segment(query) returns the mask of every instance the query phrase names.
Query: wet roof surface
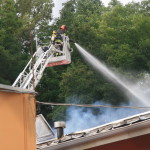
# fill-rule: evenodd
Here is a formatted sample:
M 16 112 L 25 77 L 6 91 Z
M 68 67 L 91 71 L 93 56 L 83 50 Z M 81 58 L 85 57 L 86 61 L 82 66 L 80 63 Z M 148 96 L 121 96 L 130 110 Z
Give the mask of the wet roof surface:
M 115 130 L 119 128 L 122 128 L 137 124 L 142 123 L 140 122 L 150 121 L 150 110 L 149 112 L 143 113 L 126 118 L 112 122 L 109 123 L 104 125 L 98 126 L 94 128 L 92 128 L 85 130 L 81 131 L 68 134 L 63 137 L 64 138 L 59 139 L 55 138 L 56 139 L 51 139 L 51 140 L 45 143 L 37 145 L 37 149 L 43 149 L 47 147 L 58 145 L 61 143 L 64 143 L 68 141 L 72 141 L 76 139 L 79 139 L 83 137 L 85 138 L 88 137 L 95 135 L 102 134 L 100 133 L 105 133 L 110 131 Z

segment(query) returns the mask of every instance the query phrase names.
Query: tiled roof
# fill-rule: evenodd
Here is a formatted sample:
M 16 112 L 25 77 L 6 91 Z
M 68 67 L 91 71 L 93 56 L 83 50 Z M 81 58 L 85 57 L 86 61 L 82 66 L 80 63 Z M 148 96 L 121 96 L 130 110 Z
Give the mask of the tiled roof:
M 45 148 L 49 147 L 53 147 L 55 146 L 69 141 L 70 142 L 74 142 L 72 141 L 77 140 L 83 138 L 87 138 L 89 137 L 98 135 L 104 133 L 109 133 L 109 131 L 114 131 L 118 129 L 121 129 L 126 127 L 138 125 L 143 122 L 143 123 L 147 121 L 150 122 L 150 111 L 148 112 L 147 112 L 136 115 L 126 118 L 119 120 L 106 124 L 85 130 L 77 132 L 76 132 L 66 135 L 60 139 L 54 138 L 56 139 L 50 139 L 52 140 L 45 143 L 37 145 L 37 149 L 45 150 Z

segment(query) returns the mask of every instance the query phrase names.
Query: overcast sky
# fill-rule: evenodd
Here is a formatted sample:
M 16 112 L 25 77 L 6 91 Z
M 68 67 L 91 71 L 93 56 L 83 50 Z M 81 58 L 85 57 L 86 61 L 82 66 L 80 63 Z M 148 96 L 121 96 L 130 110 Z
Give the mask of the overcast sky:
M 53 17 L 57 18 L 58 16 L 59 18 L 59 12 L 62 7 L 62 3 L 64 3 L 69 0 L 53 0 L 55 4 L 55 7 L 53 9 Z M 140 2 L 143 0 L 119 0 L 122 4 L 126 4 L 133 1 L 136 2 Z M 103 4 L 107 6 L 107 4 L 112 0 L 100 0 L 104 3 Z

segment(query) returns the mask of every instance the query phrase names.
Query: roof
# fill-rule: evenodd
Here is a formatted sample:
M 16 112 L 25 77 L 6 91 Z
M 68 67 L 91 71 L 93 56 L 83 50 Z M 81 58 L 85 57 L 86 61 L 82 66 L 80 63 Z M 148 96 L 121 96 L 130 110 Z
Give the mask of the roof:
M 40 114 L 36 116 L 36 144 L 40 144 L 48 141 L 51 139 L 55 138 L 55 135 L 52 129 L 42 114 Z
M 34 90 L 22 89 L 24 88 L 13 87 L 9 85 L 0 84 L 0 91 L 6 92 L 19 93 L 33 93 L 34 95 L 35 91 Z
M 150 111 L 148 112 L 147 112 L 136 115 L 119 120 L 93 128 L 77 132 L 72 133 L 64 136 L 63 138 L 59 139 L 52 139 L 49 141 L 45 143 L 37 145 L 37 149 L 46 150 L 52 150 L 63 149 L 68 150 L 68 146 L 69 148 L 71 145 L 71 150 L 73 150 L 73 146 L 75 145 L 78 146 L 82 144 L 82 145 L 86 143 L 86 144 L 84 148 L 85 150 L 92 140 L 93 141 L 99 139 L 100 139 L 100 142 L 94 144 L 108 144 L 108 143 L 126 139 L 147 134 L 150 134 Z M 79 150 L 81 149 L 79 148 L 75 148 Z

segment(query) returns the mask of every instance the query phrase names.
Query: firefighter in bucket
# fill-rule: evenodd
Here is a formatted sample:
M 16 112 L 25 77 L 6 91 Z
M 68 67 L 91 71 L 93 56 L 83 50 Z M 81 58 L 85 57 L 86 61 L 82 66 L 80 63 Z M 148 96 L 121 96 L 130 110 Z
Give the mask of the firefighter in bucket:
M 62 51 L 63 49 L 63 36 L 67 30 L 67 26 L 65 25 L 63 25 L 60 27 L 61 28 L 56 31 L 53 31 L 52 38 L 51 39 L 53 45 L 54 43 L 54 46 L 58 49 Z M 59 55 L 61 55 L 61 53 L 56 54 Z

